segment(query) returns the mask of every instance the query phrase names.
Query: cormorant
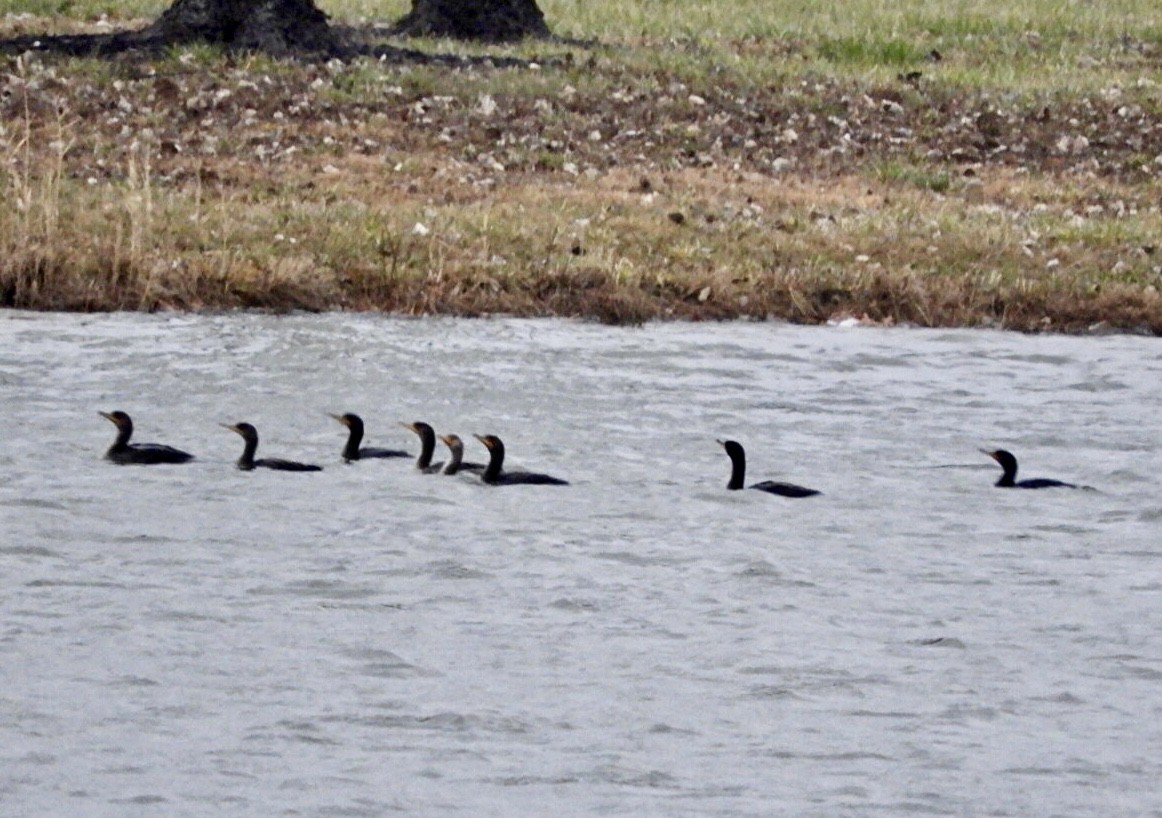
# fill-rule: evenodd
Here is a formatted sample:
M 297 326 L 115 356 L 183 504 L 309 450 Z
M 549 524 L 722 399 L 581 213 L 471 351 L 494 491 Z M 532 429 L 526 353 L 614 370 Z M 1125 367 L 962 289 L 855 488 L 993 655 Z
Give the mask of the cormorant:
M 1004 470 L 1001 478 L 995 483 L 995 487 L 1035 489 L 1055 487 L 1081 488 L 1077 485 L 1053 479 L 1039 478 L 1016 481 L 1018 466 L 1015 456 L 1008 451 L 1000 449 L 992 451 L 981 449 L 981 452 L 986 454 L 998 462 Z
M 485 484 L 494 485 L 535 484 L 542 485 L 569 485 L 567 481 L 545 474 L 526 472 L 503 472 L 503 463 L 505 455 L 505 448 L 503 443 L 496 435 L 473 435 L 488 448 L 490 455 L 489 463 L 480 476 Z
M 407 451 L 369 447 L 359 447 L 364 435 L 364 424 L 360 416 L 350 413 L 340 415 L 330 414 L 333 418 L 349 428 L 349 436 L 341 455 L 342 459 L 347 462 L 373 458 L 406 458 L 411 456 Z
M 239 470 L 249 471 L 258 468 L 266 468 L 274 470 L 304 472 L 322 471 L 321 466 L 273 458 L 255 459 L 255 455 L 258 444 L 258 434 L 256 429 L 253 425 L 244 422 L 235 424 L 220 424 L 224 427 L 242 436 L 245 442 L 244 450 L 236 465 Z
M 105 458 L 117 464 L 158 464 L 167 463 L 176 464 L 188 462 L 193 459 L 194 455 L 170 446 L 156 443 L 132 444 L 128 442 L 133 432 L 133 424 L 129 415 L 121 410 L 110 412 L 99 412 L 103 417 L 115 424 L 118 430 L 117 437 L 105 454 Z
M 744 448 L 737 442 L 732 440 L 717 442 L 724 447 L 732 463 L 731 477 L 727 485 L 728 490 L 739 490 L 744 488 L 746 462 Z M 786 497 L 799 498 L 820 495 L 820 491 L 793 484 L 774 481 L 763 481 L 752 485 L 748 488 Z
M 455 433 L 440 438 L 448 447 L 450 451 L 450 459 L 441 472 L 446 475 L 451 475 L 462 472 L 482 473 L 486 468 L 484 464 L 463 461 L 464 446 L 462 440 Z
M 436 436 L 432 426 L 420 420 L 410 424 L 401 422 L 401 425 L 415 433 L 421 440 L 421 450 L 415 461 L 416 468 L 425 474 L 438 473 L 443 466 L 443 461 L 432 463 L 432 458 L 434 453 Z

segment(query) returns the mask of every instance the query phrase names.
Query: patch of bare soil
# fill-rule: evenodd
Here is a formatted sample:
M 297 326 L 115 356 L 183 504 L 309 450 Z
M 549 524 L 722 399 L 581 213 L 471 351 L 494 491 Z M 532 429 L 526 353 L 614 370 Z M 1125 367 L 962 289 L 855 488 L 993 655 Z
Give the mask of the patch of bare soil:
M 468 77 L 497 69 L 492 57 L 475 64 L 453 60 L 446 87 L 435 93 L 401 88 L 368 101 L 318 93 L 343 88 L 343 65 L 302 64 L 277 73 L 254 74 L 233 61 L 211 68 L 161 69 L 132 59 L 111 62 L 115 82 L 97 83 L 54 66 L 27 81 L 13 58 L 0 61 L 0 105 L 5 118 L 20 117 L 28 105 L 43 125 L 59 110 L 77 121 L 75 161 L 85 163 L 87 148 L 125 131 L 151 130 L 164 145 L 234 144 L 239 133 L 278 133 L 280 148 L 310 149 L 337 123 L 342 123 L 348 148 L 358 155 L 368 152 L 361 135 L 390 123 L 395 152 L 429 149 L 454 157 L 488 152 L 517 170 L 554 170 L 553 154 L 581 167 L 731 168 L 741 172 L 776 173 L 787 170 L 824 175 L 850 174 L 877 162 L 899 159 L 971 173 L 984 166 L 1016 167 L 1030 173 L 1111 177 L 1131 182 L 1157 182 L 1162 175 L 1162 110 L 1123 101 L 1119 95 L 1040 100 L 1033 104 L 951 91 L 919 80 L 866 89 L 827 79 L 745 88 L 712 80 L 700 88 L 659 76 L 644 77 L 604 61 L 590 60 L 590 69 L 600 70 L 614 92 L 586 95 L 567 86 L 557 98 L 523 97 L 493 99 L 491 111 L 481 107 Z M 169 152 L 179 163 L 182 150 Z

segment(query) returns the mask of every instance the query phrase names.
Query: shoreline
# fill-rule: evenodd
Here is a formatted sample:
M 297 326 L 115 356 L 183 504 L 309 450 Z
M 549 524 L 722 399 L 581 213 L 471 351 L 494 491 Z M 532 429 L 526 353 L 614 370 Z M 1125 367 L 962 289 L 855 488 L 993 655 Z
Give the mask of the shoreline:
M 78 317 L 135 313 L 145 315 L 167 315 L 187 317 L 209 317 L 254 315 L 281 316 L 332 314 L 375 315 L 387 320 L 459 319 L 464 320 L 557 320 L 631 327 L 657 323 L 764 323 L 837 328 L 868 328 L 908 330 L 980 330 L 1039 335 L 1055 334 L 1076 337 L 1105 337 L 1113 335 L 1148 337 L 1162 337 L 1162 331 L 1146 324 L 1120 326 L 1101 319 L 1089 324 L 1076 323 L 1064 327 L 1045 320 L 1027 327 L 1008 325 L 988 319 L 972 324 L 928 324 L 890 319 L 878 320 L 865 313 L 838 312 L 820 320 L 806 321 L 774 314 L 756 315 L 751 313 L 719 314 L 712 316 L 647 316 L 632 320 L 620 315 L 613 319 L 606 315 L 535 312 L 512 312 L 483 310 L 468 312 L 410 312 L 394 310 L 335 308 L 319 309 L 257 307 L 209 307 L 191 308 L 81 310 L 0 306 L 0 316 L 8 320 L 20 320 L 19 312 L 27 316 L 44 315 L 73 315 Z

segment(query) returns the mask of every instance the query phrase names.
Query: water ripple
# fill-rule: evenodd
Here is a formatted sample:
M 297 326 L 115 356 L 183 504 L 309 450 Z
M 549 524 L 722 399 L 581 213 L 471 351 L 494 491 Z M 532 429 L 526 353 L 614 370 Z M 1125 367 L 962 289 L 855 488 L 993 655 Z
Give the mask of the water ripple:
M 393 319 L 379 315 L 55 315 L 0 312 L 0 404 L 15 435 L 0 441 L 0 571 L 6 581 L 0 600 L 0 795 L 6 815 L 121 813 L 323 815 L 442 814 L 811 815 L 1083 815 L 1156 813 L 1162 732 L 1148 708 L 1162 675 L 1162 638 L 1151 616 L 1158 592 L 1158 475 L 1162 474 L 1162 353 L 1153 338 L 1030 336 L 981 331 L 834 330 L 767 323 L 662 324 L 626 329 L 563 321 Z M 502 436 L 513 465 L 567 475 L 574 484 L 559 491 L 482 488 L 478 482 L 420 475 L 406 461 L 339 465 L 336 411 L 360 411 L 374 445 L 415 446 L 395 422 L 417 417 L 466 438 L 472 460 L 484 457 L 471 432 Z M 171 441 L 200 455 L 188 468 L 118 469 L 100 460 L 111 436 L 97 409 L 130 411 L 143 438 Z M 216 423 L 244 418 L 258 424 L 271 451 L 327 465 L 317 479 L 234 471 L 235 447 Z M 728 436 L 747 445 L 754 480 L 785 475 L 825 489 L 818 503 L 785 502 L 723 488 L 729 464 L 715 439 Z M 983 446 L 1013 449 L 1026 472 L 1084 479 L 1101 492 L 999 491 Z

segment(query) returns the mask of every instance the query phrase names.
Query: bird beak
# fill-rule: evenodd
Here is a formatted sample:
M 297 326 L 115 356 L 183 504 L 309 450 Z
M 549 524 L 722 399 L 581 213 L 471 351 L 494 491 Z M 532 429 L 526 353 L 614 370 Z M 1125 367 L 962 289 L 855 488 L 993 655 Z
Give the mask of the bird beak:
M 725 441 L 721 439 L 716 439 L 716 441 L 719 445 L 724 446 L 725 446 Z
M 345 426 L 349 426 L 349 423 L 343 416 L 331 413 L 328 413 L 330 417 L 331 417 Z
M 111 422 L 116 423 L 111 413 L 107 412 L 101 411 L 98 413 L 103 417 Z
M 239 432 L 237 425 L 222 423 L 218 424 L 223 428 L 224 428 L 237 433 Z
M 997 461 L 997 456 L 995 451 L 991 451 L 983 448 L 978 451 L 985 454 L 991 458 Z
M 441 436 L 440 439 L 445 445 L 451 447 L 452 441 L 450 436 Z
M 484 436 L 477 434 L 472 435 L 479 441 L 487 447 L 489 447 L 488 443 Z
M 399 422 L 399 425 L 406 429 L 418 434 L 418 432 L 415 427 L 414 423 Z

